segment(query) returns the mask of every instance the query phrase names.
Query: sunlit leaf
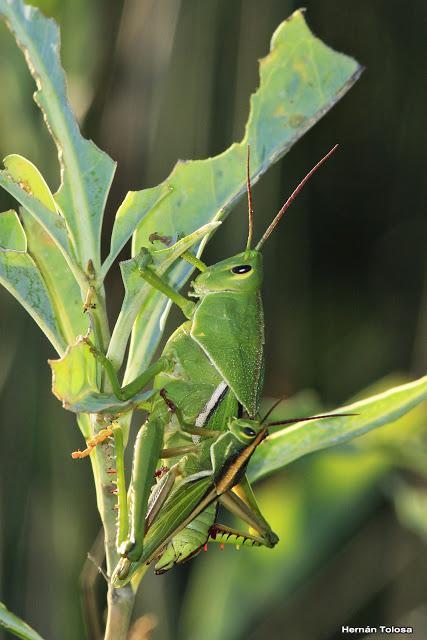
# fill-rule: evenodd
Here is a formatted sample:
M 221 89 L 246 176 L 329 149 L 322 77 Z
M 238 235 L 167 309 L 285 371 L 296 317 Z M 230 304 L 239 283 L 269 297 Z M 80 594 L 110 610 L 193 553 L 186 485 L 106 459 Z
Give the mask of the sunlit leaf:
M 26 209 L 21 209 L 21 215 L 25 228 L 28 244 L 28 250 L 38 267 L 48 288 L 57 319 L 61 324 L 62 333 L 68 343 L 73 343 L 78 335 L 84 335 L 88 329 L 88 317 L 83 311 L 82 297 L 79 286 L 62 253 L 46 231 Z M 15 154 L 7 157 L 4 161 L 8 171 L 15 181 L 26 185 L 31 192 L 43 205 L 56 214 L 57 210 L 55 201 L 51 192 L 43 177 L 33 163 L 19 155 Z
M 303 422 L 281 430 L 271 435 L 254 454 L 249 467 L 248 474 L 251 480 L 255 480 L 285 466 L 294 460 L 315 451 L 331 446 L 344 443 L 351 439 L 394 421 L 401 417 L 427 398 L 427 376 L 413 382 L 392 388 L 382 393 L 339 408 L 336 412 L 343 413 L 353 413 L 358 415 L 321 420 Z
M 38 90 L 35 95 L 35 99 L 42 110 L 52 136 L 57 146 L 61 168 L 62 184 L 55 198 L 66 220 L 72 236 L 72 242 L 81 266 L 85 268 L 89 259 L 93 261 L 95 268 L 99 268 L 100 254 L 100 235 L 103 212 L 115 167 L 114 162 L 91 141 L 85 140 L 81 135 L 68 101 L 65 77 L 59 58 L 60 39 L 58 27 L 54 21 L 43 16 L 38 9 L 24 4 L 21 0 L 0 0 L 0 17 L 4 18 L 24 53 L 30 70 L 35 80 Z M 18 198 L 21 203 L 28 208 L 26 203 Z M 16 198 L 20 193 L 13 194 Z
M 70 250 L 66 226 L 63 218 L 59 214 L 54 212 L 49 209 L 37 198 L 32 194 L 28 185 L 22 182 L 17 182 L 7 170 L 5 171 L 0 171 L 0 185 L 14 197 L 26 210 L 30 212 L 39 223 L 52 238 L 65 256 L 71 261 Z
M 27 250 L 27 243 L 26 236 L 15 210 L 10 210 L 0 213 L 0 247 L 3 249 L 7 249 L 24 252 Z
M 165 184 L 158 187 L 147 189 L 142 192 L 128 192 L 123 202 L 120 206 L 117 212 L 111 238 L 111 246 L 109 255 L 102 267 L 103 276 L 105 276 L 115 259 L 131 236 L 140 222 L 143 215 L 146 215 L 147 211 L 153 212 L 156 206 L 160 204 L 164 198 L 172 193 L 172 188 Z M 141 193 L 144 193 L 145 198 L 143 207 L 141 207 Z
M 65 349 L 65 342 L 57 322 L 50 297 L 44 281 L 33 259 L 26 251 L 26 243 L 25 234 L 17 215 L 14 211 L 8 211 L 0 214 L 0 282 L 21 304 L 34 319 L 51 342 L 60 355 Z
M 3 603 L 0 603 L 0 626 L 16 636 L 25 640 L 43 640 L 43 638 L 26 623 L 17 616 L 10 612 Z
M 117 414 L 126 412 L 147 399 L 152 395 L 153 391 L 143 391 L 136 395 L 129 401 L 121 402 L 112 394 L 99 392 L 98 372 L 97 362 L 89 346 L 84 340 L 80 339 L 73 345 L 68 347 L 64 356 L 57 360 L 50 360 L 49 363 L 52 369 L 52 390 L 54 394 L 62 403 L 65 409 L 78 413 L 82 412 L 89 413 L 108 413 Z
M 33 163 L 18 154 L 10 154 L 4 158 L 3 162 L 8 172 L 16 182 L 26 185 L 28 191 L 32 193 L 43 205 L 53 212 L 57 212 L 56 204 L 53 196 L 47 184 L 42 175 Z
M 138 222 L 137 211 L 140 223 L 133 239 L 133 249 L 135 254 L 154 232 L 172 236 L 176 233 L 187 234 L 217 217 L 224 217 L 245 191 L 245 161 L 248 142 L 251 147 L 251 166 L 252 182 L 256 182 L 269 166 L 287 152 L 297 140 L 334 105 L 359 77 L 361 69 L 355 60 L 332 50 L 315 37 L 306 25 L 302 11 L 297 11 L 280 25 L 273 36 L 270 53 L 260 62 L 260 87 L 251 99 L 251 110 L 243 139 L 216 157 L 200 160 L 178 163 L 163 184 L 157 186 L 157 193 L 152 189 L 133 193 L 121 208 L 120 223 L 123 227 L 127 214 L 130 221 L 128 229 Z M 160 303 L 161 297 L 157 294 L 148 296 L 144 303 L 134 330 L 125 380 L 130 380 L 137 376 L 152 356 L 160 335 L 159 321 L 156 334 L 154 316 L 159 320 L 166 308 L 166 302 Z M 189 266 L 178 264 L 171 275 L 171 280 L 180 288 L 192 271 Z M 150 327 L 146 327 L 146 317 L 150 317 Z M 199 254 L 206 242 L 202 241 Z

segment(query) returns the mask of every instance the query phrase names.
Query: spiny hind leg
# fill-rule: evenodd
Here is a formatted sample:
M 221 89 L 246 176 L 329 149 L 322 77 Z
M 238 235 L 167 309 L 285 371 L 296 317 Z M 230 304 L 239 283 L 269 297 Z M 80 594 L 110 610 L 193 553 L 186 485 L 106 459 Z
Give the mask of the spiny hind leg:
M 223 506 L 232 513 L 237 516 L 250 525 L 250 527 L 256 531 L 262 544 L 271 548 L 275 546 L 280 538 L 272 531 L 270 526 L 259 511 L 253 509 L 241 498 L 234 491 L 229 491 L 221 495 L 218 499 Z

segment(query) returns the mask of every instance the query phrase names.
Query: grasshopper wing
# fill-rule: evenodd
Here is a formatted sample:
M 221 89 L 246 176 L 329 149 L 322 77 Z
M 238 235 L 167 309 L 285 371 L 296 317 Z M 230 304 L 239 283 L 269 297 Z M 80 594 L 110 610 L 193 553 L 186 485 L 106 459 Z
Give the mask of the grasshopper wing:
M 264 324 L 261 298 L 258 292 L 241 294 L 225 291 L 208 293 L 200 302 L 194 314 L 191 335 L 203 350 L 250 416 L 255 416 L 258 411 L 260 390 L 262 389 L 264 366 L 263 355 L 264 333 Z

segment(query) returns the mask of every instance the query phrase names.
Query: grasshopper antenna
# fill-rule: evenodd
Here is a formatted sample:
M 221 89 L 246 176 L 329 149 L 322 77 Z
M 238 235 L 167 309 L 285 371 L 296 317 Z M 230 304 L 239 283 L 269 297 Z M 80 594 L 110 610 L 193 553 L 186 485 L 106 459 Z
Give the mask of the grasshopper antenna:
M 250 172 L 250 146 L 248 143 L 247 150 L 246 173 L 247 188 L 248 206 L 248 235 L 246 247 L 246 251 L 249 251 L 251 247 L 253 232 L 253 223 L 254 219 L 253 210 L 252 193 L 251 189 Z
M 330 157 L 336 150 L 339 146 L 340 145 L 336 144 L 309 172 L 303 179 L 295 189 L 272 221 L 257 244 L 254 250 L 259 250 L 271 234 L 289 207 L 306 184 L 314 174 Z
M 292 418 L 284 420 L 272 422 L 267 424 L 267 428 L 268 427 L 283 425 L 289 425 L 301 422 L 313 420 L 317 420 L 329 418 L 344 417 L 356 416 L 360 414 L 354 413 L 335 413 L 331 414 L 326 414 L 315 416 L 296 418 Z
M 278 400 L 275 401 L 264 416 L 261 421 L 261 424 L 264 424 L 273 411 L 280 405 L 285 398 L 285 396 L 281 396 Z

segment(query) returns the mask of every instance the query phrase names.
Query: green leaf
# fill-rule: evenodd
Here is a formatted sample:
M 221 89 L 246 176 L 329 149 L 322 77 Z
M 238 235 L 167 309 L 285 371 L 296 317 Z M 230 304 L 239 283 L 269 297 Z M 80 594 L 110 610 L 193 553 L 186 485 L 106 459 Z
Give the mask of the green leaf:
M 8 249 L 17 251 L 26 252 L 27 248 L 27 242 L 25 234 L 15 210 L 9 210 L 0 214 L 0 247 L 3 249 Z
M 82 137 L 68 101 L 65 78 L 59 57 L 60 40 L 58 27 L 54 21 L 43 16 L 38 9 L 24 4 L 21 0 L 0 0 L 0 17 L 4 18 L 24 53 L 30 70 L 35 80 L 38 90 L 35 95 L 36 102 L 41 108 L 50 132 L 57 146 L 61 169 L 62 182 L 55 199 L 60 208 L 70 230 L 73 246 L 80 265 L 85 269 L 89 259 L 93 261 L 96 270 L 100 264 L 100 233 L 104 208 L 116 164 L 91 141 L 86 140 Z M 28 208 L 26 202 L 19 201 Z
M 0 214 L 0 255 L 0 282 L 22 305 L 37 323 L 60 355 L 64 352 L 66 345 L 59 326 L 56 321 L 52 303 L 45 283 L 34 261 L 27 251 L 25 234 L 18 217 L 14 211 L 8 211 Z
M 73 343 L 77 336 L 86 334 L 88 327 L 88 316 L 84 312 L 80 288 L 62 253 L 51 237 L 39 223 L 26 209 L 21 209 L 21 215 L 24 225 L 28 243 L 28 251 L 36 263 L 48 289 L 57 320 L 61 326 L 62 333 L 69 344 Z M 21 156 L 15 154 L 7 157 L 4 161 L 8 171 L 16 182 L 25 184 L 35 198 L 56 215 L 57 210 L 54 198 L 43 177 L 33 163 Z
M 18 637 L 27 640 L 43 640 L 43 638 L 26 623 L 17 616 L 10 612 L 3 603 L 0 603 L 0 627 L 2 627 L 9 631 Z
M 68 347 L 64 356 L 57 360 L 48 360 L 52 370 L 52 392 L 62 403 L 65 409 L 78 413 L 109 413 L 118 414 L 123 413 L 135 407 L 146 400 L 152 395 L 153 391 L 142 392 L 134 396 L 131 400 L 124 402 L 119 401 L 113 394 L 101 393 L 99 389 L 98 364 L 89 346 L 83 339 L 79 339 L 74 345 Z
M 157 232 L 163 235 L 188 234 L 209 221 L 226 216 L 231 208 L 245 191 L 245 164 L 247 145 L 251 145 L 251 171 L 253 184 L 276 161 L 341 98 L 360 76 L 361 68 L 355 60 L 332 50 L 315 37 L 306 25 L 302 11 L 296 11 L 291 17 L 280 25 L 273 36 L 270 53 L 260 62 L 260 87 L 251 99 L 251 110 L 244 137 L 240 143 L 234 144 L 218 156 L 204 160 L 179 162 L 165 182 L 157 187 L 158 201 L 153 209 L 156 193 L 153 189 L 133 193 L 127 204 L 130 227 L 139 220 L 135 213 L 138 209 L 140 223 L 133 237 L 133 252 L 137 252 L 142 245 L 147 245 L 150 234 Z M 155 335 L 152 330 L 166 309 L 166 304 L 158 294 L 147 297 L 134 329 L 125 380 L 131 380 L 141 372 L 151 357 L 160 335 L 160 328 Z M 181 287 L 192 271 L 189 266 L 178 264 L 171 275 L 171 281 Z M 126 217 L 126 199 L 120 211 L 120 225 Z M 166 188 L 170 190 L 170 195 L 162 198 Z M 146 327 L 146 317 L 150 317 L 150 327 Z M 204 245 L 204 240 L 199 249 L 200 254 Z
M 139 266 L 143 255 L 139 252 L 134 258 L 120 263 L 121 272 L 125 288 L 125 295 L 120 314 L 113 332 L 109 350 L 107 355 L 118 369 L 122 361 L 126 346 L 133 324 L 145 301 L 155 296 L 156 292 L 152 287 L 146 287 L 140 273 Z M 187 236 L 179 240 L 169 247 L 160 249 L 149 249 L 153 261 L 152 265 L 158 275 L 163 275 L 179 256 L 213 231 L 221 224 L 218 220 L 203 226 Z M 145 324 L 147 328 L 147 338 L 155 341 L 160 332 L 158 315 L 145 315 Z M 161 305 L 164 305 L 165 296 L 161 296 Z M 155 349 L 156 341 L 151 348 Z
M 110 253 L 102 266 L 102 278 L 104 278 L 115 259 L 132 235 L 141 220 L 141 216 L 148 211 L 153 212 L 158 205 L 162 202 L 164 198 L 172 193 L 172 188 L 165 183 L 159 187 L 147 189 L 142 192 L 128 192 L 123 202 L 117 212 L 112 233 Z M 141 193 L 144 193 L 144 209 L 141 209 Z
M 340 408 L 337 412 L 342 413 L 354 413 L 358 415 L 300 423 L 281 430 L 271 435 L 266 441 L 254 454 L 249 467 L 248 477 L 254 481 L 272 472 L 309 453 L 331 446 L 344 443 L 351 439 L 394 421 L 407 413 L 421 402 L 427 398 L 427 375 L 413 382 L 392 388 L 382 393 Z
M 8 172 L 16 182 L 26 185 L 26 190 L 28 191 L 46 207 L 51 211 L 57 213 L 57 207 L 53 196 L 45 180 L 35 165 L 25 158 L 17 154 L 11 154 L 4 158 L 4 164 Z
M 0 185 L 14 197 L 26 210 L 30 212 L 39 223 L 52 238 L 60 249 L 65 257 L 70 261 L 70 250 L 66 225 L 62 216 L 57 213 L 50 210 L 39 200 L 33 196 L 28 186 L 23 183 L 18 183 L 8 171 L 0 171 Z

